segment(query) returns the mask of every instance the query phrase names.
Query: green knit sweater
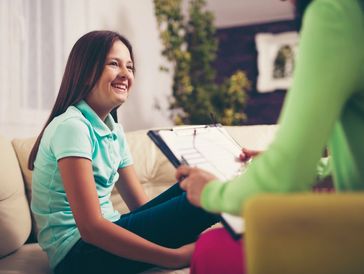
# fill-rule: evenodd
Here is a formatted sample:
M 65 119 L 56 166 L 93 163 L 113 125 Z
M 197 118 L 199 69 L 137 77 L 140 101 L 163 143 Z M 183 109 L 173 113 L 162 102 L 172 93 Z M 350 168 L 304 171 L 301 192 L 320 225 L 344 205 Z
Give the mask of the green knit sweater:
M 331 163 L 335 186 L 338 191 L 355 191 L 364 190 L 364 13 L 361 0 L 315 0 L 308 8 L 304 17 L 299 49 L 292 88 L 288 92 L 279 121 L 280 126 L 275 139 L 267 150 L 253 161 L 244 174 L 224 184 L 218 181 L 210 182 L 202 192 L 202 204 L 205 209 L 214 212 L 226 212 L 238 215 L 249 198 L 262 193 L 290 193 L 310 190 L 316 176 L 316 167 L 326 145 L 328 145 L 331 157 Z

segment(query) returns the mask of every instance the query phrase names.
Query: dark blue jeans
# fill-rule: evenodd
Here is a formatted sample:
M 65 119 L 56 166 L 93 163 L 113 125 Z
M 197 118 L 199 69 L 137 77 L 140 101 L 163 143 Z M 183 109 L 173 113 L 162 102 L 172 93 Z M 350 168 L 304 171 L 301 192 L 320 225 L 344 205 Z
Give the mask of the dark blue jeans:
M 122 215 L 116 224 L 156 244 L 171 248 L 177 248 L 181 246 L 195 241 L 200 233 L 207 228 L 219 221 L 219 216 L 207 212 L 190 204 L 187 199 L 185 194 L 180 188 L 177 183 L 169 189 L 141 207 L 127 214 Z M 66 256 L 58 265 L 55 270 L 55 274 L 71 274 L 75 273 L 79 274 L 84 273 L 90 274 L 95 273 L 101 274 L 124 273 L 138 273 L 153 267 L 153 265 L 127 259 L 111 254 L 97 247 L 87 243 L 80 239 L 72 248 Z

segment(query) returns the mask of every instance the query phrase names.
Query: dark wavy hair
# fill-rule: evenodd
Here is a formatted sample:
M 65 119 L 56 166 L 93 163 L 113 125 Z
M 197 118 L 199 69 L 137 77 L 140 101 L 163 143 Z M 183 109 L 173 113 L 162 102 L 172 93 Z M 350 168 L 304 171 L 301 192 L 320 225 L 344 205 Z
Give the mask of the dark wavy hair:
M 71 51 L 67 62 L 57 98 L 50 115 L 38 137 L 31 151 L 28 161 L 28 168 L 33 171 L 34 167 L 34 163 L 44 131 L 51 121 L 57 116 L 65 112 L 68 107 L 76 104 L 86 97 L 91 91 L 101 76 L 105 65 L 107 55 L 115 41 L 119 40 L 128 48 L 131 58 L 134 64 L 134 58 L 131 44 L 127 39 L 118 33 L 111 31 L 93 31 L 84 35 L 76 42 Z

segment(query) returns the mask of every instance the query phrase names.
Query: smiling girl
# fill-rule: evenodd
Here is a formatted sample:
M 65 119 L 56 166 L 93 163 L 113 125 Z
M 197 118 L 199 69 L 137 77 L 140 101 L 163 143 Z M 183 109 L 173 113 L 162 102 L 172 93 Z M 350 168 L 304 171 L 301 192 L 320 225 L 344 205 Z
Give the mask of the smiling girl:
M 218 220 L 216 216 L 208 213 L 190 204 L 177 184 L 153 200 L 149 201 L 140 184 L 135 172 L 122 127 L 113 120 L 110 112 L 127 101 L 134 79 L 134 59 L 131 45 L 126 39 L 117 33 L 109 31 L 95 31 L 86 34 L 77 41 L 70 54 L 57 99 L 50 115 L 32 150 L 29 160 L 29 168 L 33 170 L 32 199 L 31 206 L 39 228 L 38 241 L 48 255 L 51 268 L 57 273 L 137 273 L 157 265 L 169 268 L 178 268 L 188 265 L 194 248 L 194 242 L 200 233 Z M 110 195 L 115 183 L 122 197 L 132 212 L 122 215 L 114 209 L 110 200 Z

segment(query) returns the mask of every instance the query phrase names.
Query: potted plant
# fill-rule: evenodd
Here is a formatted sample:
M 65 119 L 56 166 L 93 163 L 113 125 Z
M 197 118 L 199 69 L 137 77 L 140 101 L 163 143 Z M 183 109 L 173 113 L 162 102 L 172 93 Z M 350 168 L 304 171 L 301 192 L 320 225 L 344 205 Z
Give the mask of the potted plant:
M 173 95 L 170 101 L 173 122 L 178 125 L 185 124 L 209 124 L 212 119 L 226 125 L 238 125 L 247 118 L 243 111 L 247 98 L 246 91 L 250 88 L 250 83 L 244 71 L 237 71 L 221 84 L 216 84 L 216 71 L 213 64 L 216 59 L 218 44 L 213 14 L 206 10 L 206 0 L 189 0 L 188 19 L 186 20 L 182 12 L 182 0 L 154 0 L 156 16 L 164 49 L 162 53 L 173 66 Z M 165 67 L 160 68 L 164 71 L 169 69 Z

